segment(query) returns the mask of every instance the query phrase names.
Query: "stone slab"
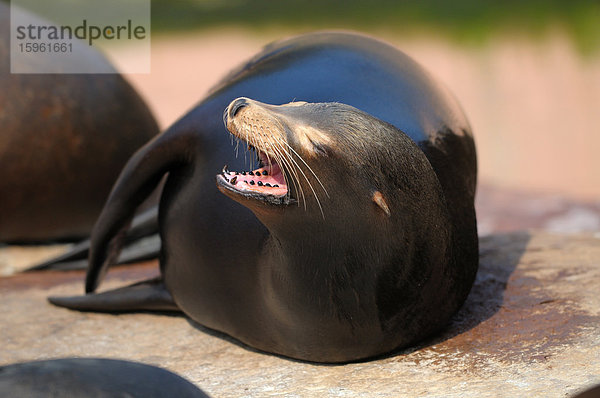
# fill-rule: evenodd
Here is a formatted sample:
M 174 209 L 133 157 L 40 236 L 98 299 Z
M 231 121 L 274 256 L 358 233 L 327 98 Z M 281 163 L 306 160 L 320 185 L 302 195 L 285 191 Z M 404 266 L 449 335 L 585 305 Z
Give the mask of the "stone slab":
M 73 356 L 109 357 L 133 360 L 164 367 L 187 378 L 214 397 L 516 397 L 564 397 L 600 382 L 600 238 L 595 234 L 567 235 L 536 232 L 490 235 L 481 239 L 481 266 L 476 283 L 465 305 L 443 334 L 416 347 L 374 361 L 341 365 L 319 365 L 300 362 L 258 352 L 179 316 L 146 313 L 113 315 L 75 312 L 51 306 L 45 301 L 48 295 L 77 294 L 83 291 L 83 272 L 38 272 L 0 278 L 0 364 L 29 360 Z M 112 269 L 104 289 L 156 275 L 156 262 Z

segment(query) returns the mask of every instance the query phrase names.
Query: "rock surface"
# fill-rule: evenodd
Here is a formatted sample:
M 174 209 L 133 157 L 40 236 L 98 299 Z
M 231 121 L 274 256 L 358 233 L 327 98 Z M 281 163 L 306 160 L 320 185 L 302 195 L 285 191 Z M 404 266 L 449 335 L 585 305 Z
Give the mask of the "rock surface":
M 255 397 L 276 396 L 299 397 L 417 397 L 513 397 L 527 396 L 566 397 L 600 382 L 600 238 L 599 234 L 565 235 L 536 232 L 490 235 L 481 240 L 481 266 L 476 283 L 465 305 L 443 334 L 416 347 L 374 361 L 332 366 L 303 363 L 258 352 L 179 316 L 146 313 L 114 315 L 74 312 L 52 306 L 45 301 L 48 295 L 78 294 L 83 290 L 83 272 L 40 272 L 0 278 L 0 325 L 1 331 L 0 364 L 27 360 L 74 356 L 108 357 L 133 360 L 164 367 L 189 379 L 214 397 Z M 157 273 L 156 263 L 149 263 L 112 269 L 103 289 L 118 286 L 133 280 L 144 279 Z

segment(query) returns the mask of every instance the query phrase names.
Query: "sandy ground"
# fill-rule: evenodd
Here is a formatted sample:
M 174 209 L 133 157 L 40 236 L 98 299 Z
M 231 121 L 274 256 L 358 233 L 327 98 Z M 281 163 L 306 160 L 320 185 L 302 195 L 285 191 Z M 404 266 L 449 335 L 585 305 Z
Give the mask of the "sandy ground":
M 600 199 L 600 127 L 600 55 L 585 58 L 578 54 L 566 36 L 557 33 L 540 42 L 518 38 L 499 39 L 482 48 L 465 48 L 438 38 L 402 38 L 388 35 L 384 38 L 416 59 L 450 88 L 460 100 L 472 124 L 478 148 L 480 180 L 491 184 L 523 189 L 557 192 L 581 199 L 596 201 Z M 151 106 L 164 129 L 201 99 L 206 91 L 233 67 L 260 50 L 264 44 L 291 35 L 290 32 L 264 32 L 260 34 L 233 29 L 153 37 L 150 75 L 128 75 L 129 80 L 136 86 Z M 141 56 L 135 48 L 114 49 L 112 57 L 117 65 L 138 62 Z

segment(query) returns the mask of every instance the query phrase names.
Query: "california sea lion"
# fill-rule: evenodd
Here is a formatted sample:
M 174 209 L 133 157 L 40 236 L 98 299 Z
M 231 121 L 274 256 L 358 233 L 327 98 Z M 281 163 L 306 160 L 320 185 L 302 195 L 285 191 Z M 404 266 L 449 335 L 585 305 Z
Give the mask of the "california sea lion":
M 474 206 L 476 175 L 475 149 L 468 122 L 453 97 L 408 56 L 380 41 L 352 33 L 319 33 L 300 36 L 271 45 L 224 80 L 189 113 L 135 154 L 121 173 L 93 231 L 85 296 L 50 299 L 56 304 L 82 310 L 123 311 L 139 309 L 179 309 L 202 325 L 224 332 L 255 348 L 303 360 L 323 362 L 344 362 L 376 356 L 414 343 L 441 329 L 466 298 L 478 267 L 478 244 Z M 157 281 L 93 295 L 114 254 L 115 239 L 140 203 L 166 172 L 168 176 L 161 198 L 159 217 L 162 244 L 160 263 L 164 284 Z M 247 145 L 258 154 L 258 166 L 248 166 Z
M 179 376 L 166 370 L 157 367 L 129 361 L 95 358 L 63 358 L 59 359 L 36 361 L 0 366 L 0 396 L 7 397 L 26 397 L 33 398 L 52 397 L 57 398 L 90 397 L 102 398 L 125 397 L 153 398 L 166 397 L 207 398 L 208 396 L 190 382 Z
M 10 8 L 5 2 L 0 3 L 0 242 L 23 242 L 74 239 L 88 236 L 114 181 L 125 163 L 134 151 L 158 133 L 157 123 L 141 98 L 116 70 L 114 74 L 12 74 L 10 70 Z M 87 45 L 72 62 L 106 64 L 106 69 L 114 70 L 105 57 Z

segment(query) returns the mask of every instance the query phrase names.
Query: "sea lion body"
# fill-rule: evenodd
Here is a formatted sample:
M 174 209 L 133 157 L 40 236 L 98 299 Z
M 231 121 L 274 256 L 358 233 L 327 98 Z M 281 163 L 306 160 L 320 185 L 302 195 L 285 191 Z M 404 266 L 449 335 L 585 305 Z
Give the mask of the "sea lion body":
M 114 181 L 128 158 L 142 145 L 158 133 L 158 126 L 150 111 L 138 94 L 110 64 L 103 55 L 91 48 L 85 48 L 70 62 L 83 64 L 87 62 L 104 65 L 106 70 L 114 70 L 113 74 L 17 74 L 10 71 L 10 5 L 0 2 L 0 162 L 0 242 L 40 242 L 77 239 L 88 236 Z
M 121 360 L 97 358 L 62 358 L 56 359 L 26 362 L 0 366 L 0 395 L 4 397 L 20 397 L 37 398 L 48 397 L 61 398 L 84 397 L 108 398 L 119 397 L 142 398 L 178 397 L 195 398 L 208 398 L 208 396 L 190 382 L 175 374 L 160 368 L 135 362 Z
M 351 33 L 316 33 L 273 44 L 226 79 L 183 118 L 137 153 L 129 162 L 117 182 L 94 231 L 85 291 L 93 293 L 110 259 L 109 243 L 131 216 L 133 210 L 165 172 L 169 172 L 160 203 L 161 273 L 177 307 L 197 322 L 223 332 L 261 350 L 310 361 L 343 362 L 375 356 L 415 342 L 440 329 L 465 300 L 478 267 L 477 236 L 473 203 L 476 175 L 475 148 L 468 123 L 455 100 L 409 57 L 380 41 Z M 225 185 L 221 169 L 225 163 L 232 170 L 250 170 L 244 159 L 244 137 L 240 132 L 242 150 L 237 158 L 223 121 L 229 126 L 241 116 L 252 136 L 260 124 L 273 135 L 276 129 L 294 152 L 302 192 L 287 181 L 294 200 L 279 205 L 233 192 Z M 103 309 L 89 305 L 94 295 L 73 300 L 53 300 L 58 304 L 81 309 Z M 239 97 L 251 98 L 240 111 L 232 101 Z M 286 104 L 293 101 L 307 101 L 279 107 L 267 104 Z M 228 200 L 219 189 L 236 200 Z

